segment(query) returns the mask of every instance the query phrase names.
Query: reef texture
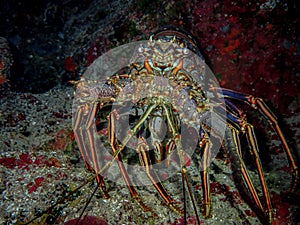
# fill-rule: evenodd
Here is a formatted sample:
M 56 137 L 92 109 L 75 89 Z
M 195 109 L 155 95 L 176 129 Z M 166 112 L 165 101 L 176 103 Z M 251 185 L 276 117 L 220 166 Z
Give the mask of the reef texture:
M 300 64 L 299 7 L 293 0 L 223 1 L 214 0 L 204 1 L 181 0 L 177 1 L 170 0 L 164 1 L 137 0 L 117 1 L 100 0 L 26 1 L 1 1 L 0 50 L 0 224 L 19 224 L 40 215 L 32 224 L 74 224 L 96 184 L 92 181 L 53 208 L 46 210 L 52 205 L 87 180 L 93 174 L 85 169 L 72 129 L 72 111 L 73 87 L 68 81 L 77 79 L 98 56 L 117 46 L 134 41 L 147 39 L 151 33 L 164 26 L 173 26 L 180 27 L 192 34 L 198 42 L 206 61 L 219 80 L 221 86 L 263 98 L 275 113 L 297 161 L 300 156 L 300 122 L 300 99 L 299 90 Z M 139 192 L 148 206 L 152 207 L 157 216 L 144 212 L 131 198 L 127 188 L 112 182 L 108 182 L 110 198 L 105 200 L 99 190 L 85 211 L 83 224 L 183 224 L 183 218 L 168 208 L 159 197 L 153 186 L 139 187 Z M 291 176 L 286 157 L 281 148 L 276 136 L 257 114 L 245 108 L 255 120 L 251 121 L 258 127 L 257 133 L 268 138 L 263 150 L 270 149 L 263 161 L 274 210 L 274 224 L 299 224 L 299 192 L 288 192 L 291 181 Z M 212 201 L 212 213 L 209 219 L 200 218 L 202 224 L 260 224 L 259 220 L 251 209 L 242 199 L 233 181 L 230 166 L 217 156 L 210 169 Z M 176 200 L 182 204 L 183 197 L 180 174 L 163 183 L 166 188 Z M 197 201 L 200 205 L 202 190 L 197 169 L 193 162 L 188 169 Z M 195 216 L 190 202 L 188 206 L 188 224 L 196 224 Z M 255 174 L 250 167 L 251 174 L 256 183 Z M 258 138 L 260 144 L 266 140 Z

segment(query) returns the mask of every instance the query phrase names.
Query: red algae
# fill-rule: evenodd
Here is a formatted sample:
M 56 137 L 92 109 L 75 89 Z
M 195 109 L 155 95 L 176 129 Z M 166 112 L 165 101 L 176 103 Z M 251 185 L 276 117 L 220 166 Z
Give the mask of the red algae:
M 215 0 L 211 1 L 203 1 L 198 4 L 193 5 L 193 15 L 194 23 L 191 24 L 193 33 L 197 37 L 205 55 L 214 72 L 221 78 L 220 82 L 223 87 L 251 94 L 262 98 L 271 102 L 274 107 L 278 109 L 281 114 L 287 115 L 294 112 L 289 111 L 288 107 L 292 99 L 298 94 L 299 84 L 296 72 L 300 70 L 297 55 L 295 31 L 291 29 L 286 32 L 282 32 L 281 18 L 287 20 L 288 11 L 284 10 L 282 3 L 277 3 L 277 10 L 262 10 L 263 2 L 253 4 L 251 1 L 247 2 L 239 1 L 235 2 L 229 1 L 225 1 L 221 3 Z
M 279 193 L 281 194 L 275 193 L 273 193 L 272 196 L 272 203 L 276 209 L 275 213 L 274 214 L 274 225 L 286 225 L 290 224 L 290 212 L 291 204 L 287 202 L 284 201 L 284 199 L 286 195 L 285 193 Z
M 78 66 L 75 62 L 73 58 L 70 56 L 66 58 L 64 62 L 64 68 L 66 72 L 74 73 L 77 70 Z
M 59 39 L 54 43 L 66 45 L 65 55 L 41 57 L 29 51 L 24 55 L 33 57 L 29 63 L 34 64 L 41 58 L 44 62 L 31 68 L 41 68 L 46 65 L 46 69 L 54 62 L 53 66 L 61 69 L 62 73 L 75 74 L 91 64 L 100 55 L 108 49 L 112 48 L 121 43 L 138 39 L 138 35 L 132 37 L 124 23 L 133 24 L 143 34 L 148 34 L 164 24 L 163 19 L 169 24 L 178 25 L 194 35 L 201 45 L 205 59 L 219 79 L 221 86 L 260 97 L 271 103 L 281 114 L 289 115 L 299 111 L 299 107 L 288 107 L 291 101 L 298 95 L 299 85 L 297 74 L 299 70 L 299 54 L 296 47 L 296 37 L 293 31 L 293 24 L 286 21 L 289 12 L 283 9 L 282 2 L 272 11 L 259 8 L 266 0 L 252 1 L 239 0 L 237 1 L 225 0 L 221 2 L 216 0 L 196 2 L 185 0 L 180 2 L 168 1 L 179 20 L 165 19 L 170 14 L 160 13 L 165 7 L 156 8 L 155 3 L 149 4 L 143 7 L 154 8 L 157 15 L 150 16 L 149 11 L 137 8 L 121 7 L 114 11 L 116 16 L 110 19 L 109 23 L 101 27 L 104 23 L 95 20 L 96 16 L 87 10 L 85 14 L 75 13 L 83 17 L 78 20 L 76 16 L 72 18 L 73 23 L 66 23 L 65 29 L 59 32 L 66 37 L 63 43 Z M 57 110 L 56 106 L 44 105 L 46 114 L 51 111 L 50 129 L 53 125 L 61 127 L 55 131 L 51 130 L 52 140 L 43 147 L 32 148 L 27 146 L 19 152 L 32 152 L 47 148 L 45 156 L 34 153 L 35 157 L 27 153 L 8 154 L 1 156 L 0 163 L 9 175 L 12 169 L 28 173 L 25 186 L 30 193 L 38 192 L 53 176 L 54 181 L 63 181 L 76 186 L 73 179 L 66 180 L 67 176 L 64 172 L 64 164 L 69 162 L 67 158 L 63 161 L 54 150 L 64 150 L 70 141 L 74 141 L 74 134 L 68 132 L 62 124 L 56 125 L 55 121 L 66 121 L 72 119 L 67 110 Z M 123 202 L 125 211 L 138 215 L 137 211 L 139 207 L 128 204 L 127 195 L 123 194 L 119 197 L 118 193 L 128 193 L 120 188 L 114 196 L 117 200 L 112 201 L 103 208 L 96 206 L 105 215 L 105 219 L 94 216 L 86 216 L 82 218 L 79 224 L 104 225 L 120 219 L 121 215 L 129 215 L 118 210 L 120 206 L 118 202 Z M 233 207 L 228 206 L 227 211 L 240 206 L 241 199 L 238 192 L 230 185 L 221 184 L 218 179 L 211 181 L 211 192 L 216 201 L 212 203 L 213 210 L 217 209 L 219 203 L 230 202 Z M 289 218 L 293 216 L 291 212 L 291 204 L 284 201 L 284 195 L 279 193 L 271 195 L 274 212 L 274 224 L 291 224 Z M 13 114 L 8 118 L 10 122 L 7 126 L 17 127 L 18 123 L 29 121 L 30 114 L 25 113 L 19 117 Z M 28 99 L 27 103 L 31 106 L 41 102 L 31 94 L 20 94 L 21 99 Z M 216 218 L 205 220 L 201 218 L 201 224 L 221 224 Z M 250 217 L 256 217 L 250 209 L 243 209 L 244 215 Z M 273 155 L 282 154 L 282 150 L 276 146 L 271 151 Z M 196 224 L 195 216 L 188 216 L 187 224 Z M 8 81 L 7 76 L 0 75 L 0 86 Z M 283 164 L 278 170 L 289 173 L 289 168 Z M 73 219 L 63 223 L 69 225 L 75 225 L 78 219 Z M 24 179 L 24 175 L 20 176 L 16 173 L 11 180 L 17 180 Z M 30 199 L 28 203 L 30 210 L 34 209 L 34 200 Z M 184 224 L 184 218 L 179 218 L 172 224 Z M 98 134 L 107 136 L 107 129 L 101 129 Z M 46 172 L 35 174 L 30 171 L 46 169 Z M 66 8 L 65 21 L 71 12 L 71 8 Z M 12 190 L 7 184 L 8 193 L 14 193 L 17 189 Z M 166 184 L 167 190 L 172 192 L 172 185 Z M 195 186 L 196 191 L 201 189 L 201 182 Z M 4 68 L 4 64 L 0 61 L 0 72 Z M 40 197 L 54 197 L 49 193 Z M 228 218 L 221 213 L 217 217 L 222 218 Z M 189 157 L 185 156 L 185 162 L 190 163 Z M 26 88 L 34 85 L 25 82 Z M 43 32 L 32 32 L 37 34 L 36 39 Z M 68 172 L 75 165 L 68 165 Z M 63 156 L 67 151 L 58 151 Z M 7 201 L 2 203 L 6 206 L 11 202 Z M 237 215 L 233 215 L 234 219 L 241 219 Z M 27 18 L 39 18 L 36 16 L 27 16 Z M 75 21 L 84 21 L 85 23 L 79 24 Z M 110 212 L 116 209 L 116 215 Z M 39 115 L 33 110 L 32 115 Z M 77 167 L 72 173 L 76 175 Z M 130 221 L 124 218 L 123 223 Z M 41 72 L 51 78 L 48 73 Z M 210 171 L 212 175 L 216 175 L 214 171 Z M 20 182 L 12 182 L 15 186 Z M 54 38 L 58 39 L 56 31 Z M 295 133 L 291 137 L 298 137 Z M 21 43 L 26 43 L 25 38 Z M 55 74 L 51 69 L 50 74 Z M 48 122 L 43 122 L 44 127 Z M 55 169 L 61 169 L 60 173 Z M 25 68 L 32 73 L 31 69 Z M 114 186 L 111 191 L 114 193 Z M 283 23 L 285 28 L 281 27 Z
M 78 224 L 79 225 L 108 225 L 108 223 L 102 218 L 97 217 L 93 216 L 84 216 Z M 74 219 L 68 221 L 63 224 L 65 225 L 73 225 L 77 224 L 78 218 Z

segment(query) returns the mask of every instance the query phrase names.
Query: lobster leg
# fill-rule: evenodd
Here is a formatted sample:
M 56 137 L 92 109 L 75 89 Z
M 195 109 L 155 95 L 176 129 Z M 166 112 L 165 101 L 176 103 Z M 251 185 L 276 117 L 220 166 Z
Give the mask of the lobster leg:
M 74 132 L 75 138 L 77 142 L 82 156 L 84 160 L 85 165 L 88 170 L 93 170 L 90 164 L 92 161 L 88 153 L 87 145 L 85 145 L 85 133 L 83 127 L 85 128 L 85 124 L 81 124 L 82 120 L 86 113 L 85 111 L 85 107 L 83 105 L 82 107 L 78 107 L 78 109 L 75 115 L 74 123 Z
M 244 179 L 255 202 L 255 203 L 262 212 L 267 215 L 269 223 L 272 221 L 272 209 L 271 202 L 268 190 L 264 176 L 260 159 L 258 153 L 258 147 L 256 138 L 252 124 L 247 123 L 245 113 L 241 110 L 237 109 L 237 107 L 228 100 L 226 100 L 226 106 L 228 107 L 227 116 L 228 125 L 231 129 L 233 134 L 233 138 L 235 141 L 235 150 L 238 155 L 238 159 L 241 164 L 241 171 L 243 175 Z M 239 141 L 239 136 L 237 135 L 241 132 L 245 133 L 250 147 L 251 154 L 254 158 L 255 163 L 260 181 L 265 202 L 266 209 L 264 209 L 254 188 L 245 166 L 243 165 L 242 152 Z
M 188 191 L 189 191 L 189 195 L 191 199 L 196 217 L 198 224 L 200 224 L 199 216 L 198 215 L 194 197 L 188 179 L 187 171 L 185 165 L 184 154 L 183 148 L 181 142 L 181 138 L 175 123 L 174 120 L 173 113 L 171 109 L 165 105 L 162 105 L 162 106 L 166 113 L 168 123 L 170 127 L 175 144 L 177 148 L 180 160 L 182 178 L 184 197 L 184 214 L 185 224 L 186 222 L 186 210 L 185 191 L 185 182 L 187 183 Z M 207 182 L 208 184 L 208 179 Z
M 95 150 L 93 131 L 93 129 L 97 129 L 93 125 L 93 119 L 97 109 L 97 103 L 93 104 L 90 111 L 88 113 L 87 109 L 88 107 L 83 106 L 79 108 L 76 114 L 74 122 L 75 122 L 74 127 L 74 134 L 80 149 L 81 153 L 82 157 L 83 155 L 85 165 L 88 170 L 95 170 L 95 171 L 97 175 L 97 168 L 99 168 L 96 157 Z M 109 195 L 102 175 L 98 174 L 96 177 L 97 182 L 98 182 L 104 197 L 109 199 Z M 80 124 L 80 121 L 86 121 L 82 118 L 84 117 L 88 117 L 85 119 L 88 121 L 84 124 Z M 85 142 L 86 142 L 86 136 L 84 135 L 87 135 L 88 142 L 88 146 Z M 91 163 L 93 163 L 93 169 L 90 164 Z M 86 148 L 90 148 L 90 150 L 88 149 Z
M 229 126 L 231 130 L 234 141 L 235 149 L 238 158 L 240 169 L 241 172 L 248 189 L 256 205 L 260 210 L 262 212 L 268 216 L 268 222 L 270 223 L 272 222 L 271 205 L 269 196 L 265 182 L 263 177 L 261 165 L 259 161 L 259 158 L 256 158 L 256 163 L 260 166 L 256 166 L 258 167 L 259 175 L 261 183 L 263 183 L 262 186 L 265 198 L 267 207 L 266 211 L 260 200 L 257 192 L 253 184 L 248 171 L 246 167 L 242 158 L 242 156 L 240 142 L 238 134 L 240 132 L 235 128 L 230 125 Z M 253 150 L 253 151 L 257 153 L 257 150 Z M 253 135 L 252 137 L 249 138 L 253 138 Z
M 269 193 L 264 176 L 261 162 L 258 154 L 259 150 L 257 142 L 255 133 L 252 125 L 246 122 L 246 115 L 242 111 L 235 108 L 234 109 L 235 106 L 231 103 L 227 105 L 233 110 L 238 113 L 241 118 L 235 117 L 235 116 L 231 114 L 227 114 L 230 119 L 231 122 L 235 124 L 239 124 L 240 128 L 239 130 L 246 133 L 246 135 L 250 148 L 251 154 L 254 158 L 260 181 L 262 188 L 262 193 L 263 193 L 266 205 L 266 209 L 269 220 L 270 221 L 272 221 L 272 209 L 270 197 Z M 240 152 L 241 156 L 242 152 Z
M 288 146 L 283 134 L 278 124 L 277 119 L 276 117 L 262 99 L 255 97 L 251 95 L 247 95 L 230 90 L 226 89 L 221 89 L 221 88 L 217 90 L 226 97 L 229 98 L 241 101 L 248 104 L 249 105 L 253 108 L 259 111 L 267 120 L 273 128 L 277 134 L 282 144 L 292 170 L 293 179 L 291 187 L 291 191 L 294 191 L 297 185 L 298 175 L 298 170 L 297 166 L 290 149 Z
M 248 141 L 249 142 L 251 147 L 250 150 L 253 156 L 254 156 L 256 167 L 257 168 L 259 177 L 263 192 L 264 197 L 266 204 L 266 213 L 270 222 L 272 221 L 272 209 L 270 197 L 264 176 L 260 159 L 258 153 L 258 147 L 256 139 L 253 128 L 253 126 L 247 123 L 246 123 L 245 127 Z
M 113 152 L 112 159 L 108 162 L 99 170 L 97 174 L 99 175 L 105 173 L 106 170 L 110 168 L 111 165 L 115 159 L 118 159 L 118 164 L 125 182 L 132 196 L 141 207 L 146 211 L 151 211 L 142 201 L 138 195 L 134 187 L 130 185 L 131 181 L 122 162 L 122 160 L 119 154 L 125 147 L 128 142 L 133 136 L 141 126 L 154 109 L 158 106 L 157 102 L 150 104 L 143 115 L 135 125 L 128 133 L 120 144 L 116 143 L 115 130 L 116 111 L 111 112 L 108 118 L 109 130 L 109 139 Z
M 149 155 L 147 154 L 148 148 L 148 146 L 145 140 L 141 137 L 139 137 L 139 141 L 137 149 L 139 156 L 141 164 L 145 167 L 146 174 L 147 174 L 154 187 L 155 187 L 159 194 L 169 207 L 174 211 L 180 214 L 182 214 L 181 210 L 177 205 L 176 203 L 167 192 L 161 183 L 160 179 L 159 178 L 156 173 L 152 170 L 150 162 Z
M 207 218 L 210 216 L 210 212 L 211 208 L 210 203 L 210 187 L 208 173 L 208 167 L 209 167 L 208 163 L 210 156 L 210 150 L 211 144 L 209 141 L 207 133 L 205 133 L 205 134 L 200 143 L 201 143 L 200 146 L 202 149 L 201 158 L 202 156 L 202 166 L 201 164 L 202 170 L 200 171 L 202 183 L 203 198 L 201 211 L 204 217 Z
M 128 174 L 124 165 L 120 154 L 118 154 L 114 157 L 117 159 L 117 162 L 124 180 L 128 189 L 129 190 L 132 197 L 141 207 L 144 211 L 151 211 L 151 209 L 144 204 L 142 200 L 139 196 L 135 188 L 134 187 L 133 183 Z M 116 123 L 115 125 L 117 113 L 114 109 L 114 111 L 112 111 L 108 117 L 108 131 L 109 137 L 108 137 L 113 153 L 119 152 L 118 151 L 119 145 L 116 139 L 115 132 L 116 134 Z
M 116 158 L 125 147 L 128 142 L 133 136 L 145 121 L 147 118 L 151 113 L 158 105 L 158 103 L 151 103 L 147 108 L 145 112 L 141 117 L 137 123 L 133 126 L 131 130 L 128 131 L 128 133 L 118 146 L 118 147 L 114 153 L 113 151 L 112 159 L 104 166 L 99 170 L 99 174 L 101 174 L 105 172 L 111 165 Z

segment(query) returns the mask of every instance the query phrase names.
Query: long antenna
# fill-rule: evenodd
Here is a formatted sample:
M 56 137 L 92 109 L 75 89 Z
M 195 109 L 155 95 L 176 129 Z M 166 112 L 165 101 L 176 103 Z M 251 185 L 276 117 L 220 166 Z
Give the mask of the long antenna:
M 184 209 L 184 225 L 188 224 L 187 223 L 187 216 L 186 201 L 186 197 L 185 182 L 185 178 L 183 170 L 181 173 L 182 177 L 183 193 Z
M 88 200 L 85 205 L 75 225 L 79 225 L 81 219 L 86 209 L 90 203 L 92 199 L 99 187 L 101 183 L 102 182 L 97 182 L 97 184 L 93 192 Z
M 92 176 L 90 176 L 84 183 L 80 185 L 76 188 L 75 189 L 70 191 L 68 195 L 60 198 L 55 204 L 43 211 L 42 212 L 40 215 L 36 216 L 28 222 L 23 225 L 28 225 L 30 224 L 37 219 L 41 217 L 41 215 L 47 214 L 47 212 L 51 209 L 55 208 L 58 205 L 63 203 L 67 199 L 73 195 L 73 193 L 77 192 L 79 190 L 90 182 L 95 179 L 96 176 L 94 175 Z

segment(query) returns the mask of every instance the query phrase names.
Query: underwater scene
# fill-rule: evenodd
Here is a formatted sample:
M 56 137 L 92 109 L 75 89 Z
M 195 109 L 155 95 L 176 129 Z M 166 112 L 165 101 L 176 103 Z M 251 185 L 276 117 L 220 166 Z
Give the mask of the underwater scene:
M 80 225 L 132 225 L 136 224 L 163 225 L 191 225 L 208 224 L 257 225 L 261 224 L 284 225 L 300 224 L 299 162 L 300 158 L 300 13 L 299 3 L 292 0 L 206 0 L 124 0 L 12 0 L 8 1 L 0 0 L 0 225 L 34 225 L 43 224 Z

